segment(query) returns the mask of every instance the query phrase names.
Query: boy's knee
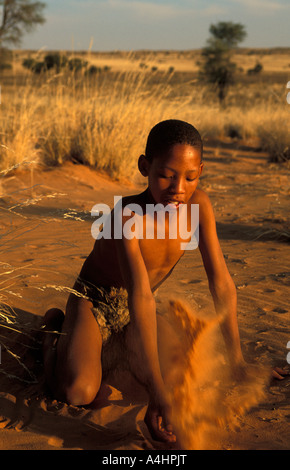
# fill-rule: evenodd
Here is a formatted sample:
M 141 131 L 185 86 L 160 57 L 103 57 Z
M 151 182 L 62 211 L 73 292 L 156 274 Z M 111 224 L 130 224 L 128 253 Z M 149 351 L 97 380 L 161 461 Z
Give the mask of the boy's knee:
M 62 391 L 60 393 L 62 400 L 71 405 L 78 406 L 82 406 L 90 404 L 95 398 L 98 392 L 99 387 L 98 387 L 91 382 L 80 378 L 74 380 L 70 385 L 64 386 Z

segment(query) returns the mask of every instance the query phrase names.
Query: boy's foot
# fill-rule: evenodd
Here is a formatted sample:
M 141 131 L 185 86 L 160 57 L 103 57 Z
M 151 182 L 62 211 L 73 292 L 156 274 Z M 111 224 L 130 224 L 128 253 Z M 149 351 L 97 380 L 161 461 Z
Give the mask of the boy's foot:
M 45 316 L 44 316 L 42 329 L 43 333 L 42 348 L 43 357 L 45 373 L 47 382 L 50 387 L 52 382 L 55 370 L 56 356 L 56 345 L 61 331 L 64 318 L 64 314 L 61 309 L 53 308 L 46 312 Z
M 62 328 L 62 326 L 64 319 L 64 315 L 63 311 L 57 308 L 53 308 L 48 310 L 44 316 L 43 322 L 42 331 L 45 332 L 44 337 L 42 342 L 43 346 L 43 349 L 55 347 L 55 343 L 56 343 Z
M 154 406 L 149 403 L 145 416 L 144 421 L 153 439 L 159 441 L 169 443 L 176 443 L 176 437 L 172 431 L 172 427 L 170 424 L 164 425 L 163 422 L 163 418 L 159 408 Z

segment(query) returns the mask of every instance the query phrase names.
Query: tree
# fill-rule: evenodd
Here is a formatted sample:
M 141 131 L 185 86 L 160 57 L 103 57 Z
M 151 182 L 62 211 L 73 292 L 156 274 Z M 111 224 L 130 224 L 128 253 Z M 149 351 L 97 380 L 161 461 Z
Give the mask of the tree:
M 234 83 L 234 77 L 236 69 L 236 64 L 231 61 L 231 58 L 233 51 L 241 41 L 243 41 L 246 36 L 246 32 L 243 25 L 239 23 L 225 22 L 220 22 L 215 25 L 211 25 L 209 30 L 211 35 L 202 51 L 203 62 L 200 71 L 200 78 L 204 81 L 215 86 L 217 90 L 220 103 L 224 102 L 229 86 Z
M 211 25 L 209 30 L 212 35 L 215 39 L 220 40 L 226 45 L 230 48 L 236 47 L 238 44 L 244 40 L 246 36 L 246 32 L 243 25 L 239 23 L 225 22 L 220 22 L 215 25 Z
M 45 20 L 42 14 L 45 4 L 39 1 L 33 2 L 29 0 L 0 0 L 0 13 L 2 10 L 2 21 L 0 25 L 0 45 L 3 43 L 9 43 L 15 45 L 20 45 L 24 32 L 31 32 L 37 24 L 41 24 L 45 22 Z

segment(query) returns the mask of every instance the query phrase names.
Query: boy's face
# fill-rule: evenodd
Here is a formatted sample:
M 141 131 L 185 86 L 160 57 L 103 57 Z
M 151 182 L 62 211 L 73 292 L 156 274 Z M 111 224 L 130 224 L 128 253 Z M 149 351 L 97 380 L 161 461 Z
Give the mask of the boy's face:
M 155 203 L 160 203 L 165 206 L 169 204 L 177 208 L 181 204 L 187 204 L 197 187 L 203 166 L 201 162 L 201 155 L 199 149 L 185 144 L 176 144 L 162 154 L 156 157 L 150 163 L 144 156 L 139 158 L 139 168 L 143 176 L 148 176 L 148 185 L 149 191 Z

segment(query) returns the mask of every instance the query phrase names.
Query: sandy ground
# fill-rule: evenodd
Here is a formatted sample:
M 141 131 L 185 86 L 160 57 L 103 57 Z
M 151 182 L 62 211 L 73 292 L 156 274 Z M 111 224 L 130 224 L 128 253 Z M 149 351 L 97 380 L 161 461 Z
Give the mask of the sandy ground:
M 289 246 L 286 238 L 288 212 L 289 182 L 289 170 L 282 166 L 268 165 L 265 155 L 249 149 L 234 150 L 225 145 L 219 148 L 207 146 L 205 153 L 205 167 L 201 187 L 207 191 L 213 203 L 221 245 L 238 292 L 238 315 L 243 353 L 248 362 L 282 367 L 287 366 L 287 343 L 290 339 L 289 324 Z M 112 206 L 114 196 L 129 194 L 136 190 L 132 186 L 115 182 L 85 167 L 69 164 L 59 168 L 12 172 L 2 180 L 0 249 L 1 255 L 0 273 L 1 277 L 0 292 L 15 311 L 27 334 L 38 328 L 45 310 L 53 306 L 64 308 L 68 292 L 94 242 L 90 232 L 92 221 L 90 212 L 94 204 L 102 202 Z M 104 385 L 100 396 L 90 407 L 78 408 L 55 401 L 48 393 L 43 382 L 41 357 L 37 350 L 27 350 L 27 344 L 34 344 L 29 337 L 0 327 L 1 341 L 19 356 L 20 360 L 35 374 L 38 383 L 29 383 L 31 377 L 2 346 L 0 372 L 0 450 L 45 450 L 64 449 L 105 450 L 149 450 L 166 448 L 151 439 L 143 422 L 146 406 L 146 394 L 129 376 L 121 376 Z M 235 426 L 225 430 L 222 441 L 218 443 L 211 442 L 211 448 L 226 449 L 285 450 L 290 448 L 290 383 L 288 378 L 267 384 L 264 398 L 245 413 L 236 416 Z M 158 292 L 157 305 L 164 310 L 168 297 L 179 297 L 187 301 L 201 317 L 213 313 L 213 307 L 199 250 L 187 252 Z

